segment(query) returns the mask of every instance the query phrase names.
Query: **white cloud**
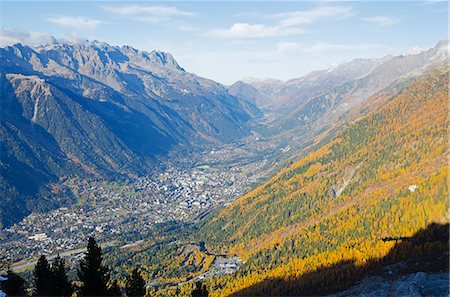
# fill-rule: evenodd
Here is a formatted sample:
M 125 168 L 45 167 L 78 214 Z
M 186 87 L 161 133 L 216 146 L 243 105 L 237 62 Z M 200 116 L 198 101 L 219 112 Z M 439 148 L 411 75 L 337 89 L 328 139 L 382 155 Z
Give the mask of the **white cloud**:
M 194 32 L 199 30 L 199 29 L 193 26 L 187 25 L 180 25 L 176 27 L 177 30 L 185 32 Z
M 299 48 L 299 44 L 295 42 L 280 42 L 276 44 L 276 49 L 278 52 L 282 52 L 291 51 L 295 50 Z
M 99 25 L 103 22 L 102 21 L 94 19 L 89 19 L 85 17 L 77 16 L 79 17 L 61 16 L 59 17 L 51 17 L 47 18 L 47 21 L 55 24 L 67 27 L 82 29 L 94 29 Z
M 346 18 L 354 15 L 353 9 L 351 7 L 333 6 L 327 7 L 319 7 L 311 10 L 301 11 L 296 11 L 285 13 L 281 13 L 273 15 L 273 18 L 279 19 L 280 25 L 285 27 L 311 23 L 317 20 L 317 19 L 331 17 Z
M 185 11 L 172 6 L 159 6 L 137 5 L 127 5 L 123 6 L 102 6 L 100 7 L 106 11 L 121 15 L 128 16 L 134 19 L 139 21 L 152 22 L 157 22 L 166 21 L 171 19 L 175 17 L 184 17 L 195 16 L 196 13 Z
M 297 26 L 299 25 L 311 23 L 321 18 L 333 17 L 344 18 L 354 15 L 354 13 L 351 7 L 335 6 L 327 6 L 323 7 L 319 7 L 311 10 L 299 11 L 295 11 L 291 12 L 274 14 L 265 16 L 277 22 L 273 25 L 241 23 L 234 23 L 231 27 L 223 29 L 216 29 L 209 32 L 214 36 L 224 38 L 240 39 L 247 38 L 261 38 L 294 35 L 298 35 L 306 33 L 306 30 Z M 240 14 L 240 16 L 244 16 L 247 14 Z
M 364 21 L 376 24 L 380 26 L 387 26 L 395 24 L 399 22 L 400 20 L 395 18 L 383 16 L 375 16 L 371 17 L 368 17 L 363 19 Z
M 239 39 L 248 38 L 261 38 L 279 36 L 297 35 L 304 34 L 306 30 L 299 28 L 293 27 L 287 28 L 276 26 L 267 26 L 263 24 L 234 23 L 230 28 L 224 29 L 220 29 L 212 30 L 211 33 L 214 36 L 225 38 Z
M 425 4 L 430 4 L 443 3 L 449 1 L 447 0 L 425 0 L 424 3 Z
M 0 28 L 0 46 L 4 47 L 5 46 L 12 45 L 17 43 L 21 43 L 25 45 L 34 46 L 52 42 L 55 39 L 51 36 L 43 33 L 37 32 L 29 32 L 19 29 L 12 29 Z
M 280 42 L 276 44 L 276 48 L 277 52 L 294 52 L 311 53 L 315 53 L 331 51 L 360 51 L 378 49 L 387 49 L 387 47 L 383 45 L 379 44 L 344 44 L 322 43 L 317 43 L 307 46 L 302 46 L 298 43 L 294 42 Z
M 370 50 L 374 49 L 387 48 L 383 45 L 379 44 L 341 44 L 321 43 L 317 43 L 309 47 L 304 48 L 305 51 L 315 52 L 326 51 L 353 51 Z
M 40 32 L 31 32 L 18 28 L 11 29 L 2 27 L 0 30 L 0 46 L 2 47 L 19 43 L 32 47 L 42 45 L 57 43 L 75 43 L 86 42 L 87 39 L 78 35 L 77 31 L 68 32 L 62 36 L 55 37 L 49 34 L 44 33 Z

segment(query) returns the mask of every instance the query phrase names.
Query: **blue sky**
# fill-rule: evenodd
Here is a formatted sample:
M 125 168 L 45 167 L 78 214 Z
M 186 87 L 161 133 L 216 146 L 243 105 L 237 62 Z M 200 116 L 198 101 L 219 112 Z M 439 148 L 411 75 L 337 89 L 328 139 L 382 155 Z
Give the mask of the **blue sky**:
M 388 54 L 398 54 L 431 47 L 439 41 L 448 38 L 448 1 L 360 1 L 356 2 L 320 1 L 245 1 L 198 1 L 130 2 L 108 1 L 97 2 L 77 1 L 41 2 L 1 1 L 1 28 L 0 42 L 2 46 L 17 42 L 33 45 L 48 42 L 51 36 L 72 41 L 83 39 L 104 41 L 114 45 L 130 45 L 142 50 L 156 49 L 172 53 L 181 66 L 191 72 L 228 84 L 245 77 L 270 77 L 284 80 L 301 76 L 310 71 L 327 68 L 358 57 L 369 58 L 381 57 Z

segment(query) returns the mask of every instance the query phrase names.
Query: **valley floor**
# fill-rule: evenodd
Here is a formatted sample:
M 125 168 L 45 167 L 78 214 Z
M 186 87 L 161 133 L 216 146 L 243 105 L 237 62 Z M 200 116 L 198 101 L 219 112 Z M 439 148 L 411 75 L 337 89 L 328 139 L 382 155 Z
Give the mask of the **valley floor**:
M 0 231 L 0 260 L 12 264 L 13 268 L 20 270 L 31 267 L 28 263 L 33 263 L 40 254 L 52 255 L 58 253 L 66 253 L 84 246 L 87 234 L 92 234 L 101 242 L 115 240 L 119 246 L 130 242 L 129 237 L 138 240 L 149 235 L 155 224 L 171 221 L 191 222 L 199 220 L 213 210 L 229 203 L 246 192 L 255 184 L 266 178 L 267 174 L 266 167 L 272 165 L 272 161 L 283 152 L 277 144 L 253 141 L 255 136 L 251 136 L 240 144 L 235 143 L 209 149 L 188 157 L 178 157 L 166 160 L 161 169 L 150 175 L 130 178 L 120 181 L 111 181 L 70 179 L 63 182 L 77 198 L 78 204 L 68 207 L 63 207 L 44 213 L 33 213 L 18 223 Z

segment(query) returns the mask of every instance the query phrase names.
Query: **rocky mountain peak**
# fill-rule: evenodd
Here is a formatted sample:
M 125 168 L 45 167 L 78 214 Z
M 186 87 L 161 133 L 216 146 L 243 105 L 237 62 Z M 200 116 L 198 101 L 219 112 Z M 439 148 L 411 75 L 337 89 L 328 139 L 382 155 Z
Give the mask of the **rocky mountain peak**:
M 51 52 L 60 56 L 64 55 L 75 58 L 82 57 L 82 60 L 88 60 L 89 57 L 94 57 L 104 64 L 118 64 L 128 62 L 139 64 L 150 63 L 154 66 L 157 66 L 173 70 L 184 71 L 170 53 L 154 50 L 150 52 L 138 50 L 128 45 L 119 46 L 111 45 L 108 43 L 95 40 L 91 41 L 87 40 L 81 40 L 74 42 L 63 41 L 54 39 L 54 42 L 34 47 L 33 50 L 39 53 L 46 53 Z M 12 46 L 15 48 L 22 48 L 24 47 L 20 44 Z

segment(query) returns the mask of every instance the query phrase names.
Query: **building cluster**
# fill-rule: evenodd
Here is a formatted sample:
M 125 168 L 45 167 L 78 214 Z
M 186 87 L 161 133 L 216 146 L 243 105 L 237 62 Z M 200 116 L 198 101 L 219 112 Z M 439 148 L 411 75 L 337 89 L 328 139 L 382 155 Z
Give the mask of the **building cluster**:
M 164 172 L 154 176 L 144 176 L 122 182 L 80 181 L 73 181 L 72 187 L 78 196 L 79 204 L 71 207 L 62 207 L 46 213 L 33 213 L 19 223 L 0 231 L 0 259 L 12 263 L 27 259 L 31 259 L 41 254 L 49 255 L 79 248 L 85 244 L 87 236 L 94 235 L 99 241 L 120 240 L 121 235 L 140 234 L 147 234 L 156 223 L 172 220 L 191 221 L 216 206 L 230 201 L 243 194 L 248 187 L 248 180 L 241 171 L 236 169 L 220 170 L 204 165 L 188 170 L 170 166 Z
M 93 235 L 100 242 L 120 245 L 127 244 L 127 238 L 143 238 L 152 231 L 156 223 L 176 220 L 188 222 L 197 220 L 218 206 L 227 204 L 243 194 L 264 177 L 267 159 L 261 156 L 274 154 L 278 149 L 272 145 L 259 141 L 253 136 L 241 144 L 231 144 L 203 151 L 191 156 L 175 156 L 165 163 L 154 173 L 145 176 L 129 178 L 121 181 L 109 181 L 78 179 L 74 178 L 65 180 L 64 185 L 70 188 L 78 202 L 70 207 L 63 207 L 44 213 L 33 213 L 15 225 L 0 230 L 0 260 L 13 265 L 13 267 L 31 265 L 39 254 L 54 255 L 58 253 L 75 257 L 85 245 L 87 237 Z
M 242 260 L 238 257 L 236 256 L 232 256 L 234 257 L 227 258 L 221 257 L 217 257 L 214 261 L 212 266 L 207 272 L 200 275 L 193 279 L 194 280 L 201 280 L 206 279 L 211 277 L 215 277 L 222 276 L 227 274 L 231 274 L 238 270 L 242 264 Z

